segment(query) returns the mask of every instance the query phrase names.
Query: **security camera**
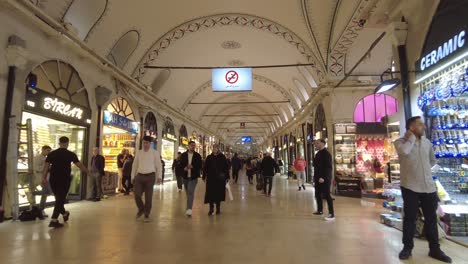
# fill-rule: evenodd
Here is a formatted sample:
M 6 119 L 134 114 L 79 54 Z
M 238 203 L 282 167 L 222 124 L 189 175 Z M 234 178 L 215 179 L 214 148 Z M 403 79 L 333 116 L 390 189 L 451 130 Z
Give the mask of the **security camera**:
M 359 28 L 360 27 L 364 27 L 367 22 L 367 20 L 365 19 L 360 19 L 358 23 Z

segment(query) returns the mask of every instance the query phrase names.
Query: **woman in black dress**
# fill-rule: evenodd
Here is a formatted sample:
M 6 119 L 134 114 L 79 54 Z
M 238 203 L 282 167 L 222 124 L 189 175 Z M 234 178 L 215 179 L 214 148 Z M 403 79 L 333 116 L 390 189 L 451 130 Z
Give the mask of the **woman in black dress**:
M 203 179 L 206 183 L 205 204 L 210 204 L 210 208 L 209 215 L 214 215 L 214 206 L 216 203 L 216 214 L 221 214 L 220 205 L 222 201 L 225 201 L 225 189 L 226 184 L 229 179 L 228 163 L 226 157 L 220 152 L 217 143 L 213 147 L 213 153 L 206 158 L 205 165 L 203 169 Z

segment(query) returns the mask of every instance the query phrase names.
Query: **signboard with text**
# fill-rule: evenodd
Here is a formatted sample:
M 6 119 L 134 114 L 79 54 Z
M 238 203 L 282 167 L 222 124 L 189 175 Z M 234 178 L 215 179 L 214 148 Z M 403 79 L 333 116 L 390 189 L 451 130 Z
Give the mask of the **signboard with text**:
M 39 89 L 29 89 L 26 94 L 26 97 L 24 109 L 41 115 L 69 123 L 84 126 L 89 126 L 91 122 L 91 111 L 88 109 L 73 102 L 71 102 Z
M 231 68 L 227 69 L 224 68 L 220 69 L 212 69 L 212 87 L 213 91 L 218 92 L 233 92 L 252 91 L 252 68 Z
M 110 125 L 132 133 L 137 133 L 139 130 L 139 124 L 136 122 L 123 116 L 107 111 L 104 111 L 104 116 L 103 120 L 105 125 Z

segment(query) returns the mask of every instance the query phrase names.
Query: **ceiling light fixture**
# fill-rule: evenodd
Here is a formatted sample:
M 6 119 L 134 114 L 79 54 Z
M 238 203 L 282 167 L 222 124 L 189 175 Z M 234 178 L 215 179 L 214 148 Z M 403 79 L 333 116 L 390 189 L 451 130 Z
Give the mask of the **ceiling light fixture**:
M 392 90 L 399 86 L 401 84 L 401 80 L 397 78 L 393 78 L 382 82 L 376 87 L 374 93 L 376 94 L 380 93 L 384 93 Z

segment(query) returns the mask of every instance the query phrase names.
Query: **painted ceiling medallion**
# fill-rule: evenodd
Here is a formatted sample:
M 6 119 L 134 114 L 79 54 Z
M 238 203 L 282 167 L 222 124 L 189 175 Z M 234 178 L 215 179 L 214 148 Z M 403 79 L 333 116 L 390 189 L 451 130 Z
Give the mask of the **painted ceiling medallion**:
M 241 66 L 245 65 L 245 62 L 242 61 L 237 59 L 235 59 L 228 62 L 229 67 L 230 66 Z
M 241 48 L 241 44 L 240 43 L 233 40 L 228 40 L 230 41 L 224 41 L 221 45 L 222 48 L 227 49 L 237 49 Z

